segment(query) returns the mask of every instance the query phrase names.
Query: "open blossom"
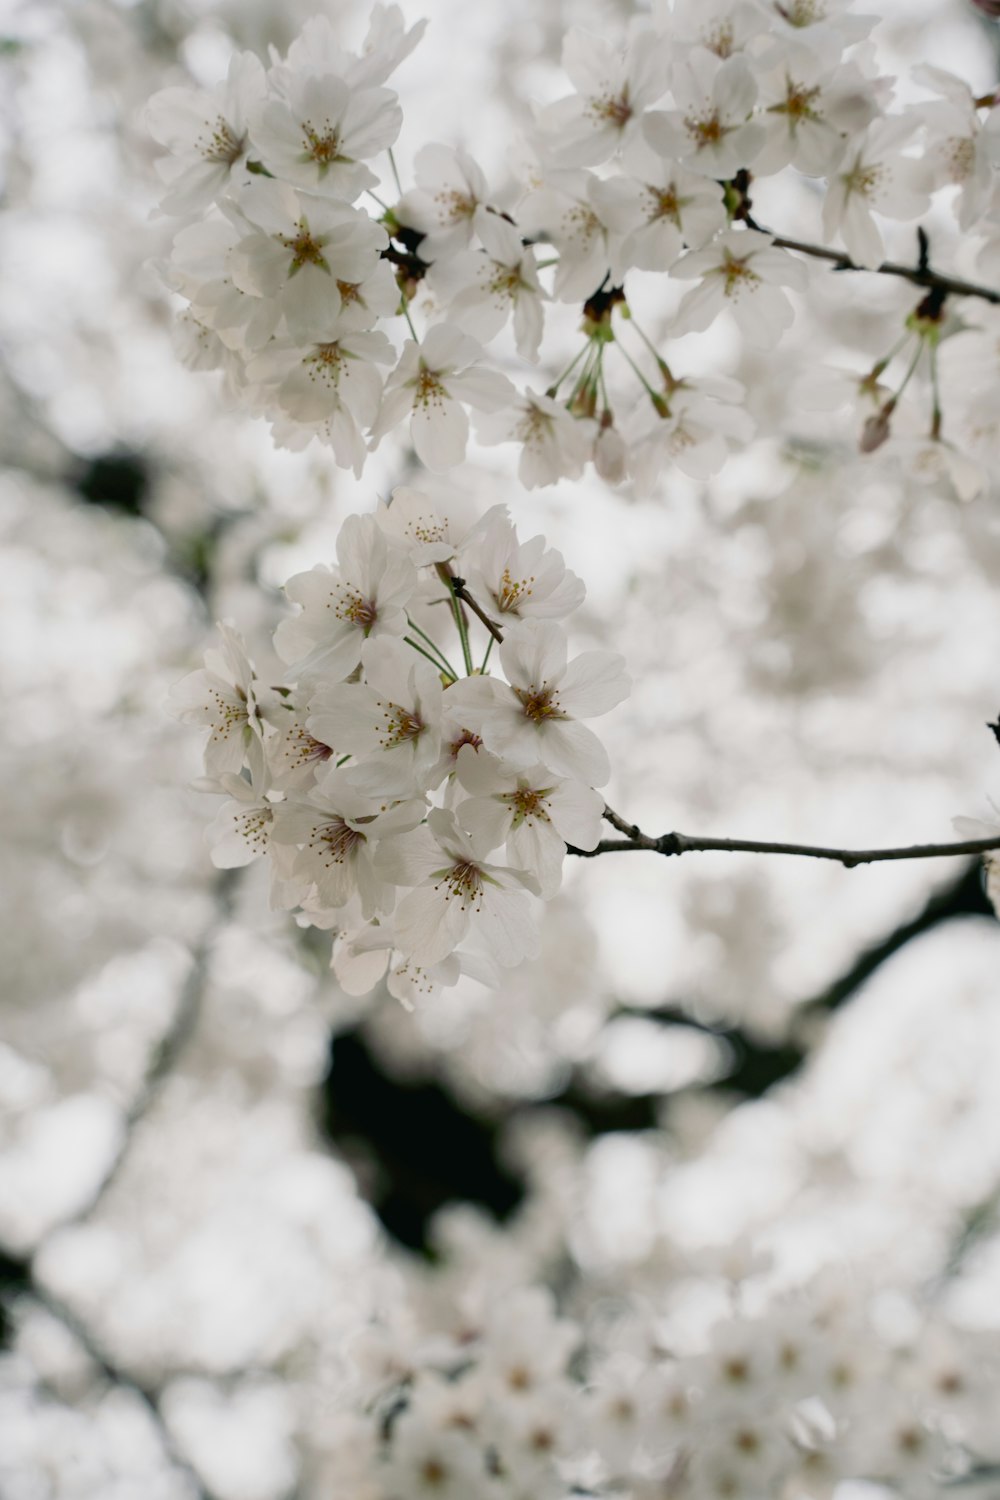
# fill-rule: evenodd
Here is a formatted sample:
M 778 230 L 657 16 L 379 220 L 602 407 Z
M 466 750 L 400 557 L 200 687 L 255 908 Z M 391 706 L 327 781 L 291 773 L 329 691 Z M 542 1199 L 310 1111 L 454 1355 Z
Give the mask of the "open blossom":
M 425 802 L 417 797 L 387 806 L 357 791 L 345 769 L 333 767 L 307 792 L 293 792 L 275 808 L 273 838 L 277 845 L 292 846 L 289 877 L 307 887 L 315 886 L 318 899 L 324 908 L 340 908 L 357 895 L 364 919 L 391 909 L 395 896 L 376 876 L 372 860 L 378 839 L 415 828 L 424 816 Z
M 973 92 L 964 81 L 950 73 L 930 65 L 913 69 L 914 80 L 940 97 L 922 107 L 921 114 L 928 133 L 928 143 L 924 159 L 932 173 L 932 187 L 956 186 L 960 189 L 955 202 L 956 217 L 962 231 L 971 228 L 986 210 L 994 183 L 992 167 L 1000 137 L 1000 116 L 994 111 L 983 123 Z
M 347 677 L 361 662 L 364 643 L 385 636 L 402 636 L 406 627 L 405 608 L 417 585 L 416 572 L 407 558 L 389 546 L 373 516 L 353 516 L 346 519 L 337 541 L 337 568 L 317 567 L 292 577 L 284 587 L 291 601 L 302 606 L 300 613 L 279 623 L 274 642 L 279 655 L 299 674 L 319 674 L 335 681 Z
M 285 417 L 328 442 L 340 467 L 351 468 L 360 477 L 368 451 L 362 429 L 368 429 L 377 418 L 383 385 L 377 366 L 393 363 L 395 356 L 390 342 L 380 330 L 354 331 L 344 328 L 339 313 L 315 328 L 315 342 L 304 346 L 290 339 L 275 339 L 247 366 L 247 377 L 275 402 Z
M 515 442 L 521 445 L 518 473 L 519 481 L 528 489 L 556 483 L 562 478 L 576 479 L 581 475 L 589 455 L 589 437 L 582 423 L 557 401 L 546 395 L 529 390 L 523 393 L 509 409 L 477 421 L 476 430 L 480 441 L 486 445 Z
M 403 195 L 394 211 L 399 222 L 416 230 L 424 236 L 420 245 L 421 258 L 431 263 L 468 246 L 486 217 L 488 189 L 484 174 L 474 159 L 461 149 L 430 143 L 419 150 L 414 160 L 416 188 Z
M 194 672 L 175 685 L 170 696 L 171 709 L 183 723 L 209 726 L 210 734 L 205 750 L 205 766 L 208 776 L 219 779 L 227 773 L 239 773 L 245 761 L 249 764 L 255 784 L 264 780 L 263 721 L 257 693 L 254 669 L 241 636 L 229 622 L 219 622 L 223 649 L 206 651 L 205 668 Z
M 809 282 L 806 267 L 787 252 L 774 246 L 769 236 L 750 230 L 728 230 L 704 249 L 682 256 L 671 273 L 679 279 L 702 278 L 699 285 L 684 296 L 671 332 L 676 335 L 706 329 L 725 308 L 731 311 L 747 340 L 763 348 L 771 348 L 794 319 L 793 308 L 781 287 L 804 290 Z
M 343 303 L 339 283 L 354 287 L 371 274 L 386 243 L 385 230 L 359 211 L 342 202 L 301 194 L 285 182 L 276 181 L 255 181 L 243 189 L 230 213 L 237 224 L 242 220 L 248 230 L 229 254 L 227 267 L 236 287 L 252 296 L 273 300 L 285 316 L 291 335 L 308 343 L 315 327 L 339 312 Z
M 506 506 L 494 506 L 481 518 L 466 490 L 459 490 L 445 499 L 433 498 L 421 490 L 408 486 L 397 486 L 392 492 L 389 502 L 380 502 L 376 514 L 378 523 L 390 541 L 404 550 L 414 565 L 419 567 L 448 562 L 469 545 L 496 514 L 506 514 Z
M 422 658 L 418 658 L 400 643 L 392 640 L 374 640 L 363 645 L 361 653 L 364 682 L 321 687 L 316 693 L 306 727 L 321 740 L 333 739 L 356 759 L 349 772 L 353 785 L 368 795 L 410 796 L 424 789 L 428 770 L 438 760 L 441 738 L 442 689 L 440 675 Z
M 673 76 L 674 109 L 648 113 L 643 124 L 648 142 L 660 156 L 715 179 L 731 178 L 741 167 L 751 166 L 764 137 L 761 127 L 750 120 L 758 88 L 751 68 L 743 56 L 730 56 L 722 60 L 708 52 L 697 48 L 684 63 L 676 65 Z
M 639 129 L 644 111 L 661 97 L 666 88 L 669 57 L 666 39 L 646 29 L 634 37 L 624 52 L 578 27 L 571 28 L 564 39 L 561 62 L 577 92 L 540 110 L 537 121 L 542 143 L 557 164 L 571 167 L 592 166 L 607 160 Z
M 593 189 L 596 202 L 603 206 L 612 201 L 621 223 L 621 214 L 627 210 L 629 228 L 620 244 L 616 263 L 612 263 L 612 275 L 617 282 L 630 267 L 660 272 L 672 264 L 685 248 L 695 248 L 707 242 L 727 221 L 719 185 L 663 159 L 639 138 L 627 150 L 622 163 L 628 175 L 601 182 Z
M 404 954 L 420 965 L 438 963 L 471 935 L 492 961 L 505 968 L 538 953 L 539 939 L 527 893 L 537 891 L 537 884 L 529 873 L 491 864 L 486 857 L 491 851 L 480 836 L 467 834 L 458 824 L 454 814 L 439 808 L 429 812 L 426 826 L 409 835 L 384 843 L 376 853 L 376 867 L 383 879 L 412 888 L 401 899 L 393 916 L 397 944 Z
M 487 748 L 520 769 L 541 762 L 557 773 L 593 786 L 603 785 L 611 775 L 607 753 L 598 737 L 579 720 L 607 713 L 627 696 L 629 685 L 622 656 L 606 651 L 586 651 L 568 662 L 566 636 L 559 624 L 546 620 L 531 620 L 508 626 L 500 653 L 507 684 L 488 677 L 465 678 L 451 689 L 463 720 L 481 736 Z
M 635 425 L 629 448 L 629 468 L 638 495 L 652 494 L 662 479 L 664 468 L 671 464 L 695 479 L 705 479 L 721 470 L 732 447 L 747 443 L 754 434 L 754 422 L 743 405 L 745 390 L 739 383 L 724 377 L 706 377 L 696 380 L 675 380 L 659 409 L 650 402 Z
M 352 201 L 364 190 L 375 186 L 379 178 L 363 163 L 394 145 L 403 119 L 395 93 L 383 88 L 353 89 L 333 72 L 290 70 L 285 97 L 264 102 L 251 122 L 250 133 L 260 158 L 273 175 L 311 192 Z
M 765 140 L 754 167 L 758 174 L 774 174 L 790 164 L 807 175 L 822 176 L 834 170 L 844 154 L 848 135 L 856 135 L 874 119 L 880 102 L 875 88 L 854 64 L 839 64 L 839 58 L 824 57 L 803 44 L 791 42 L 778 50 L 773 65 L 760 76 L 759 120 Z
M 829 184 L 822 215 L 823 233 L 829 239 L 839 233 L 851 257 L 858 265 L 875 269 L 884 257 L 884 242 L 872 215 L 873 210 L 892 218 L 916 218 L 928 205 L 929 172 L 925 164 L 902 156 L 901 150 L 912 138 L 920 122 L 913 114 L 877 120 L 862 136 L 852 142 Z
M 477 338 L 489 341 L 512 319 L 517 351 L 524 358 L 536 361 L 544 324 L 543 302 L 548 299 L 539 282 L 533 248 L 524 245 L 517 230 L 497 214 L 486 213 L 477 227 L 483 248 L 481 252 L 467 251 L 442 261 L 430 272 L 429 283 L 433 290 L 449 299 L 449 317 Z
M 495 411 L 514 398 L 514 389 L 504 375 L 479 367 L 484 354 L 480 345 L 450 324 L 433 325 L 421 344 L 407 341 L 398 365 L 386 382 L 382 408 L 372 434 L 373 447 L 409 415 L 412 441 L 421 461 L 431 470 L 443 470 L 461 462 L 465 455 L 470 425 L 463 403 L 485 411 Z
M 585 585 L 566 565 L 557 549 L 548 548 L 544 537 L 540 535 L 520 544 L 514 527 L 498 507 L 484 521 L 477 551 L 477 562 L 466 571 L 472 595 L 503 623 L 508 620 L 563 618 L 580 606 L 585 595 Z
M 469 797 L 455 808 L 457 821 L 471 834 L 480 836 L 484 847 L 495 849 L 504 843 L 510 864 L 529 871 L 538 879 L 541 896 L 551 898 L 559 888 L 567 843 L 582 849 L 594 849 L 600 838 L 604 800 L 590 786 L 555 775 L 541 764 L 520 771 L 507 767 L 494 756 L 464 746 L 457 756 L 457 776 Z
M 560 254 L 553 287 L 555 298 L 562 301 L 581 301 L 591 295 L 601 283 L 620 245 L 620 236 L 633 226 L 633 213 L 628 203 L 601 191 L 599 178 L 593 173 L 581 170 L 553 170 L 546 171 L 543 186 L 529 193 L 518 210 L 519 225 L 526 234 L 550 240 Z
M 247 130 L 249 117 L 264 98 L 266 86 L 264 68 L 257 57 L 245 51 L 232 56 L 226 81 L 208 92 L 175 86 L 155 94 L 147 106 L 146 119 L 151 135 L 173 153 L 157 162 L 157 169 L 168 188 L 161 205 L 163 212 L 171 214 L 196 213 L 208 205 L 227 188 L 234 176 L 244 177 L 249 142 Z

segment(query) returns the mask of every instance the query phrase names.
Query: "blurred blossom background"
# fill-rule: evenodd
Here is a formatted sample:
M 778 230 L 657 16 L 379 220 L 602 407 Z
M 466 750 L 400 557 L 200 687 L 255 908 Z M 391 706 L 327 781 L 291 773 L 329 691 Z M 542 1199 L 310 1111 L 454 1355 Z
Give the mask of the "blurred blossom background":
M 668 1343 L 692 1338 L 728 1278 L 765 1274 L 788 1286 L 844 1268 L 883 1296 L 894 1329 L 928 1296 L 962 1327 L 1000 1331 L 999 931 L 975 864 L 924 861 L 861 868 L 721 855 L 576 861 L 545 920 L 542 958 L 507 975 L 498 993 L 460 984 L 410 1014 L 382 991 L 358 1001 L 337 989 L 323 936 L 269 910 L 264 876 L 212 868 L 203 834 L 214 805 L 196 790 L 201 736 L 167 717 L 168 688 L 198 664 L 218 618 L 236 621 L 266 681 L 285 577 L 332 557 L 340 523 L 417 472 L 403 436 L 378 448 L 360 481 L 334 468 L 327 450 L 276 451 L 266 427 L 234 408 L 218 378 L 184 370 L 172 345 L 171 304 L 155 269 L 170 247 L 141 111 L 158 88 L 220 78 L 233 48 L 284 48 L 323 0 L 10 0 L 0 13 L 0 682 L 6 707 L 0 750 L 0 1497 L 311 1499 L 334 1494 L 339 1418 L 351 1403 L 358 1341 L 374 1321 L 433 1317 L 459 1292 L 547 1283 L 600 1344 L 629 1337 L 623 1305 L 644 1306 Z M 889 278 L 817 276 L 779 352 L 749 351 L 725 327 L 682 341 L 690 368 L 722 370 L 743 380 L 760 434 L 706 485 L 673 473 L 645 500 L 595 479 L 526 493 L 506 448 L 480 448 L 433 492 L 471 489 L 482 508 L 503 500 L 524 537 L 541 531 L 589 586 L 579 637 L 624 652 L 636 687 L 604 727 L 614 772 L 607 799 L 646 829 L 863 846 L 948 840 L 954 814 L 978 815 L 1000 786 L 997 745 L 984 726 L 1000 709 L 997 590 L 1000 544 L 994 462 L 976 494 L 942 471 L 917 482 L 893 446 L 863 458 L 850 423 L 806 400 L 818 362 L 861 370 L 891 345 L 914 290 Z M 465 145 L 497 182 L 533 100 L 559 97 L 561 39 L 570 24 L 617 34 L 634 8 L 611 0 L 509 0 L 502 6 L 404 0 L 407 21 L 429 15 L 429 33 L 395 78 L 404 110 L 400 174 L 426 140 Z M 983 90 L 996 83 L 996 32 L 959 0 L 881 0 L 876 40 L 891 73 L 931 59 Z M 678 298 L 637 272 L 633 301 L 662 330 Z M 789 222 L 810 195 L 807 182 L 761 203 L 764 222 Z M 359 0 L 326 6 L 353 42 L 368 18 Z M 944 207 L 928 218 L 955 249 Z

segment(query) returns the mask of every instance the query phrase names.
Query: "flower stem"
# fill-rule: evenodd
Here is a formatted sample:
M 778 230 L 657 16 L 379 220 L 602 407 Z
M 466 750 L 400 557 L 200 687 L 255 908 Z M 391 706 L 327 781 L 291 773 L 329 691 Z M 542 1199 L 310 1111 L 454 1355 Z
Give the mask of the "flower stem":
M 397 190 L 401 197 L 403 193 L 400 179 L 393 152 L 390 147 L 387 152 L 390 166 Z
M 411 630 L 421 637 L 437 656 L 441 665 L 455 681 L 458 675 L 451 666 L 443 651 L 431 637 L 407 614 L 407 622 Z
M 485 672 L 493 647 L 495 638 L 491 635 L 489 638 L 487 646 L 480 669 L 481 674 Z
M 438 563 L 436 569 L 438 575 L 448 588 L 454 619 L 461 643 L 466 676 L 475 675 L 469 640 L 467 621 L 455 587 L 454 576 L 448 563 Z
M 445 669 L 439 661 L 426 650 L 417 642 L 408 636 L 403 636 L 404 642 L 410 646 L 432 664 L 439 675 L 443 671 L 450 677 L 453 682 L 457 680 L 456 674 L 453 673 L 450 668 Z
M 554 383 L 548 387 L 546 394 L 551 398 L 555 397 L 560 387 L 586 353 L 592 347 L 589 339 L 581 348 L 570 363 Z

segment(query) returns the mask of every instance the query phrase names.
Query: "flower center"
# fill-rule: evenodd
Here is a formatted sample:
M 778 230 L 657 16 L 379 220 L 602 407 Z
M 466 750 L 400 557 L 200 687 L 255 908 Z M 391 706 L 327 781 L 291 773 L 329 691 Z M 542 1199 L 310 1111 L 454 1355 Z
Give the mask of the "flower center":
M 316 162 L 320 168 L 321 178 L 332 163 L 347 160 L 340 152 L 340 140 L 338 132 L 327 119 L 321 132 L 309 122 L 303 122 L 302 126 L 304 150 L 304 159 Z
M 698 150 L 718 144 L 732 128 L 723 125 L 717 112 L 700 116 L 694 115 L 687 116 L 684 122 L 686 130 L 694 141 Z
M 266 850 L 273 817 L 271 807 L 259 806 L 237 814 L 234 820 L 237 830 L 255 855 L 259 855 Z
M 435 372 L 431 371 L 422 365 L 419 374 L 414 382 L 416 390 L 414 401 L 414 407 L 419 407 L 425 410 L 432 406 L 441 408 L 448 393 Z
M 501 576 L 499 591 L 492 594 L 500 612 L 515 612 L 521 603 L 533 593 L 535 575 L 522 579 L 515 580 L 510 573 L 509 568 L 505 567 Z
M 323 254 L 323 241 L 312 236 L 307 222 L 304 218 L 295 225 L 296 233 L 291 236 L 281 235 L 277 236 L 281 244 L 293 253 L 289 275 L 293 275 L 307 263 L 315 265 L 329 273 L 329 267 Z
M 772 106 L 769 112 L 785 113 L 795 123 L 805 119 L 812 120 L 820 119 L 813 105 L 822 92 L 819 86 L 808 88 L 801 84 L 797 85 L 788 80 L 786 98 L 782 104 Z
M 725 59 L 732 55 L 734 48 L 734 30 L 730 21 L 722 21 L 703 31 L 701 40 L 706 49 L 713 53 L 721 59 Z
M 414 713 L 402 706 L 389 702 L 378 700 L 377 706 L 382 712 L 382 723 L 376 730 L 382 749 L 389 750 L 410 741 L 416 740 L 425 727 L 421 719 Z
M 860 196 L 867 198 L 871 197 L 883 175 L 883 170 L 878 164 L 864 165 L 859 162 L 850 173 L 845 175 L 844 180 L 848 193 L 856 193 Z
M 300 726 L 294 731 L 294 736 L 284 752 L 285 758 L 291 762 L 291 767 L 296 770 L 309 763 L 328 760 L 333 754 L 332 748 L 315 738 L 304 727 Z
M 366 599 L 358 592 L 343 594 L 334 607 L 334 612 L 337 618 L 362 629 L 367 637 L 378 617 L 377 605 L 374 601 Z
M 633 116 L 633 110 L 629 100 L 627 87 L 616 97 L 609 94 L 596 97 L 588 101 L 588 112 L 597 120 L 605 121 L 622 129 Z
M 456 189 L 443 189 L 435 195 L 434 201 L 441 206 L 441 221 L 445 224 L 458 224 L 461 220 L 471 218 L 474 214 L 478 205 L 475 198 Z
M 359 845 L 367 842 L 366 836 L 359 831 L 349 827 L 343 818 L 336 817 L 329 823 L 315 829 L 310 844 L 311 848 L 321 848 L 327 869 L 334 864 L 342 865 Z
M 310 380 L 334 389 L 338 388 L 343 366 L 343 355 L 337 342 L 314 345 L 313 353 L 304 357 L 303 362 Z
M 718 273 L 725 277 L 725 297 L 738 298 L 744 289 L 755 289 L 760 283 L 760 277 L 749 266 L 749 257 L 739 258 L 725 251 L 723 264 L 718 269 Z
M 482 892 L 484 882 L 482 872 L 474 862 L 467 860 L 459 860 L 441 874 L 441 882 L 445 887 L 445 900 L 458 899 L 460 907 L 464 912 L 471 905 L 477 910 L 481 909 Z
M 208 135 L 199 139 L 198 148 L 207 161 L 219 164 L 232 165 L 243 155 L 246 143 L 246 134 L 237 137 L 231 126 L 222 116 L 218 116 L 213 126 L 209 121 L 205 126 Z
M 559 708 L 557 694 L 544 683 L 538 690 L 533 683 L 528 689 L 514 689 L 522 704 L 525 717 L 536 723 L 540 723 L 553 718 L 564 719 L 568 716 Z
M 535 820 L 548 823 L 550 821 L 545 805 L 546 798 L 550 789 L 535 790 L 528 788 L 518 788 L 516 792 L 505 794 L 502 800 L 509 805 L 513 813 L 513 824 L 515 828 L 527 821 L 530 827 Z

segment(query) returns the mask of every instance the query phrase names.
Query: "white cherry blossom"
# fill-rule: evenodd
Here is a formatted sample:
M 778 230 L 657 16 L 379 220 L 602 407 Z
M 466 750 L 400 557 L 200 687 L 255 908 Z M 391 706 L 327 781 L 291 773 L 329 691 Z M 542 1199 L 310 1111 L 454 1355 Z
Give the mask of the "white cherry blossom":
M 621 236 L 632 227 L 634 215 L 627 201 L 618 201 L 600 187 L 601 180 L 593 173 L 581 170 L 554 169 L 545 173 L 545 186 L 529 193 L 518 210 L 518 224 L 528 235 L 549 239 L 559 252 L 553 290 L 556 299 L 570 302 L 581 301 L 597 290 L 618 250 Z
M 432 270 L 428 279 L 431 289 L 449 299 L 449 318 L 483 342 L 493 339 L 511 318 L 517 351 L 525 359 L 537 361 L 544 324 L 543 302 L 548 299 L 539 282 L 533 248 L 524 245 L 517 230 L 497 214 L 487 212 L 478 223 L 478 235 L 484 250 L 480 252 L 468 251 L 441 261 Z
M 290 579 L 284 588 L 291 601 L 302 606 L 300 613 L 279 623 L 274 642 L 279 655 L 300 675 L 322 672 L 327 680 L 345 679 L 360 664 L 364 642 L 384 636 L 401 637 L 406 629 L 405 608 L 417 585 L 417 574 L 408 559 L 389 545 L 373 516 L 351 516 L 345 521 L 337 541 L 337 567 L 315 567 Z
M 520 482 L 528 489 L 557 483 L 561 478 L 577 479 L 583 471 L 589 454 L 589 438 L 583 424 L 570 413 L 566 407 L 547 395 L 527 389 L 508 410 L 477 421 L 476 430 L 480 441 L 487 445 L 514 441 L 522 446 L 517 472 Z
M 362 163 L 394 145 L 403 119 L 395 93 L 384 88 L 353 89 L 333 72 L 292 70 L 289 75 L 285 97 L 264 102 L 250 123 L 251 139 L 264 164 L 274 176 L 314 193 L 352 201 L 365 189 L 376 186 L 378 177 Z
M 254 669 L 241 636 L 227 620 L 218 626 L 222 639 L 221 652 L 213 649 L 206 652 L 204 669 L 196 671 L 177 683 L 170 694 L 170 708 L 183 723 L 208 726 L 211 732 L 205 748 L 205 765 L 208 776 L 219 779 L 227 773 L 238 773 L 246 761 L 250 766 L 254 784 L 264 782 L 263 724 Z
M 471 795 L 455 809 L 457 821 L 471 834 L 480 836 L 484 847 L 495 849 L 504 843 L 510 864 L 534 874 L 543 898 L 550 899 L 559 889 L 567 843 L 581 849 L 593 849 L 600 840 L 604 800 L 593 788 L 554 775 L 540 764 L 520 771 L 507 767 L 495 757 L 465 746 L 457 754 L 457 774 L 462 787 Z
M 424 236 L 420 246 L 420 257 L 430 263 L 467 247 L 486 216 L 488 189 L 484 174 L 474 159 L 461 149 L 430 143 L 421 148 L 414 160 L 416 188 L 403 195 L 395 209 L 395 214 L 400 223 L 417 230 Z
M 757 95 L 757 85 L 750 66 L 742 55 L 720 57 L 698 48 L 686 60 L 674 67 L 672 89 L 676 107 L 670 110 L 649 112 L 643 124 L 648 142 L 662 157 L 715 179 L 731 178 L 741 167 L 751 166 L 764 138 L 762 128 L 750 119 Z
M 409 835 L 384 843 L 376 854 L 376 867 L 382 878 L 411 888 L 401 899 L 394 914 L 395 937 L 402 952 L 414 962 L 423 965 L 437 964 L 469 937 L 475 939 L 494 963 L 506 968 L 538 953 L 539 937 L 527 893 L 538 889 L 530 873 L 491 864 L 486 857 L 491 851 L 480 836 L 464 833 L 451 812 L 436 808 L 429 813 L 426 826 Z
M 671 331 L 676 335 L 706 329 L 724 308 L 730 310 L 746 339 L 763 348 L 772 348 L 794 319 L 793 307 L 781 288 L 788 287 L 802 292 L 809 283 L 806 265 L 772 243 L 770 237 L 755 231 L 729 229 L 704 249 L 684 255 L 675 265 L 671 274 L 682 281 L 701 277 L 700 284 L 683 298 Z
M 566 566 L 562 555 L 555 549 L 547 547 L 545 537 L 538 535 L 523 543 L 518 541 L 515 529 L 501 509 L 495 507 L 484 520 L 476 549 L 476 562 L 466 572 L 472 595 L 502 624 L 509 619 L 561 619 L 580 606 L 585 595 L 585 584 Z
M 356 759 L 349 772 L 353 786 L 371 796 L 411 796 L 423 790 L 429 768 L 437 762 L 441 740 L 442 685 L 440 675 L 425 661 L 398 642 L 388 639 L 366 641 L 360 650 L 364 682 L 319 687 L 313 699 L 313 709 L 307 721 L 308 730 L 321 740 L 332 738 Z
M 603 785 L 611 775 L 607 754 L 598 737 L 579 720 L 607 713 L 628 694 L 629 686 L 622 656 L 607 651 L 587 651 L 568 661 L 566 636 L 560 625 L 548 620 L 530 620 L 509 626 L 499 652 L 508 683 L 487 677 L 466 678 L 452 688 L 461 718 L 481 736 L 487 748 L 519 769 L 540 762 L 560 774 L 593 786 Z
M 185 215 L 198 212 L 225 191 L 232 181 L 245 179 L 248 144 L 248 119 L 266 95 L 265 71 L 259 59 L 250 52 L 236 52 L 231 59 L 226 81 L 208 92 L 175 86 L 153 95 L 146 108 L 146 122 L 151 135 L 173 153 L 157 162 L 157 171 L 169 188 L 160 205 L 164 213 Z
M 420 344 L 411 340 L 406 342 L 399 363 L 386 382 L 382 407 L 372 433 L 373 447 L 409 415 L 412 441 L 421 461 L 435 472 L 451 467 L 464 459 L 469 433 L 469 421 L 463 402 L 483 411 L 496 411 L 512 399 L 515 391 L 504 375 L 482 367 L 484 352 L 477 342 L 449 323 L 434 324 Z
M 561 63 L 577 92 L 543 108 L 538 114 L 537 124 L 544 148 L 560 166 L 582 167 L 600 164 L 620 149 L 640 126 L 644 110 L 657 101 L 666 90 L 669 54 L 666 39 L 646 29 L 635 35 L 624 52 L 579 27 L 571 27 L 564 40 Z
M 862 136 L 852 142 L 829 184 L 822 215 L 823 232 L 827 239 L 839 234 L 856 265 L 875 269 L 884 258 L 884 241 L 871 213 L 875 210 L 889 218 L 916 218 L 928 205 L 929 172 L 924 163 L 902 156 L 902 148 L 911 141 L 920 123 L 914 114 L 877 120 Z

